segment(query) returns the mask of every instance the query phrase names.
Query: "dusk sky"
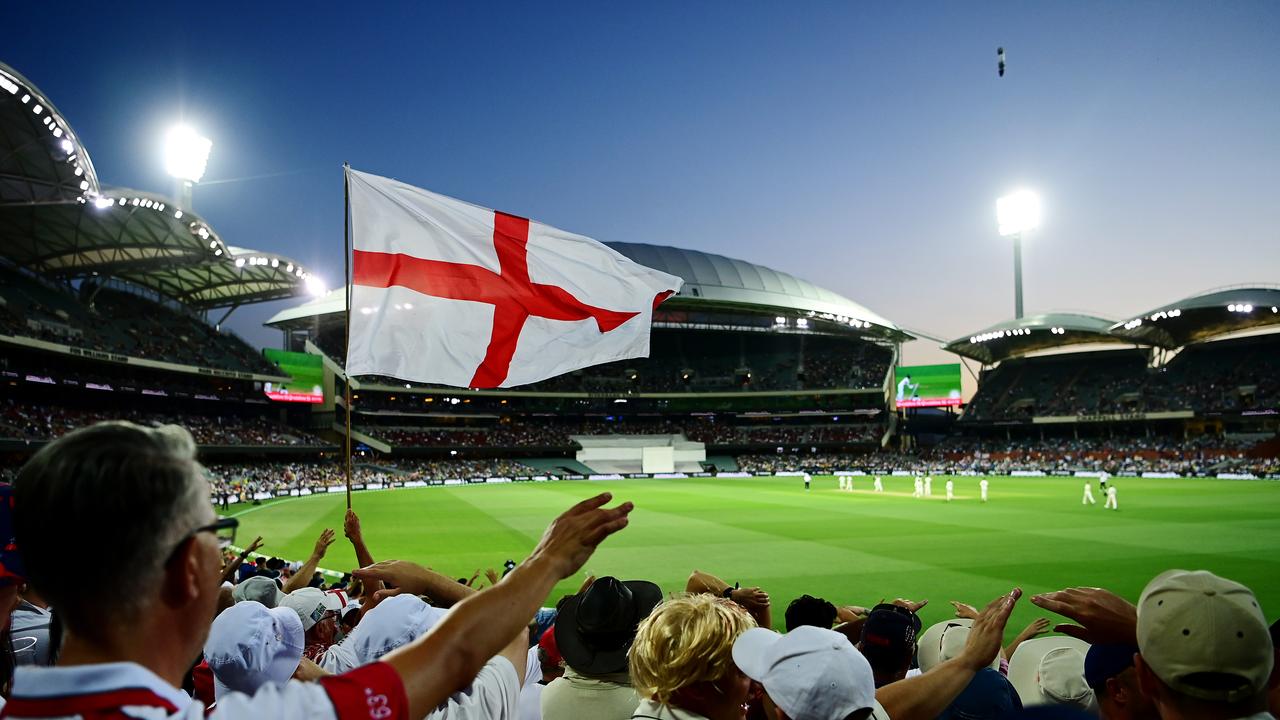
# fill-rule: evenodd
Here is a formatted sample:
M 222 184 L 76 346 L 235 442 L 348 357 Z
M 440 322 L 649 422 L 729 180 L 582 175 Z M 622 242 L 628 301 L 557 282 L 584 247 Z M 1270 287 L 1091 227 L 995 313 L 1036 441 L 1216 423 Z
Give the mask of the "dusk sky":
M 1027 312 L 1075 308 L 1119 319 L 1218 285 L 1280 281 L 1280 1 L 1218 3 L 642 3 L 536 4 L 176 3 L 8 3 L 1 57 L 49 95 L 84 141 L 103 183 L 168 193 L 158 137 L 181 118 L 214 141 L 208 172 L 194 206 L 230 244 L 290 255 L 336 287 L 342 275 L 342 163 L 604 240 L 666 244 L 728 255 L 783 270 L 839 292 L 905 327 L 948 338 L 966 335 L 1013 315 L 1011 246 L 995 232 L 996 197 L 1022 185 L 1040 191 L 1045 207 L 1043 227 L 1026 240 L 1024 263 Z M 280 337 L 260 324 L 287 302 L 237 310 L 230 325 L 255 344 L 278 346 Z M 947 361 L 934 343 L 913 343 L 908 361 Z M 1008 73 L 996 75 L 996 46 L 1007 48 Z

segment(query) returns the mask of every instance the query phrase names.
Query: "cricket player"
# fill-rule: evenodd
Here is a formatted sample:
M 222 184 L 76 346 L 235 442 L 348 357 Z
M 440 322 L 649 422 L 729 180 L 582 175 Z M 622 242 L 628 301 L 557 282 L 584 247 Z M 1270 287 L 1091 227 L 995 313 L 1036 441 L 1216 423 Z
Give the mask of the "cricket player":
M 988 499 L 988 490 L 989 484 L 988 480 L 984 478 L 979 482 L 981 501 L 984 503 L 986 503 Z
M 933 479 L 932 476 L 926 476 L 924 480 L 923 491 L 923 495 L 926 497 L 931 497 L 931 488 Z
M 810 474 L 806 472 L 803 476 L 804 482 L 804 488 L 806 491 L 810 490 L 811 478 Z
M 881 493 L 883 492 L 883 486 L 882 481 L 880 476 L 875 476 L 874 480 L 873 487 L 874 492 Z
M 845 491 L 849 489 L 850 480 L 845 476 L 838 476 L 839 488 L 841 491 Z
M 923 496 L 923 481 L 921 477 L 917 476 L 914 480 L 914 486 L 913 497 L 919 498 Z
M 919 387 L 919 383 L 911 384 L 911 377 L 908 375 L 898 382 L 897 387 L 897 400 L 900 401 L 906 399 L 909 390 L 914 400 Z
M 1109 509 L 1118 510 L 1118 506 L 1116 498 L 1116 487 L 1112 485 L 1106 489 L 1106 501 L 1104 505 L 1104 509 Z
M 1096 504 L 1096 501 L 1093 495 L 1091 481 L 1086 478 L 1084 485 L 1084 494 L 1082 500 L 1082 505 L 1086 504 L 1091 505 Z
M 1108 481 L 1110 477 L 1109 473 L 1102 471 L 1099 476 L 1099 481 L 1100 491 L 1105 495 L 1108 489 Z
M 953 499 L 954 493 L 954 484 L 952 479 L 948 478 L 945 484 L 946 501 L 949 502 Z

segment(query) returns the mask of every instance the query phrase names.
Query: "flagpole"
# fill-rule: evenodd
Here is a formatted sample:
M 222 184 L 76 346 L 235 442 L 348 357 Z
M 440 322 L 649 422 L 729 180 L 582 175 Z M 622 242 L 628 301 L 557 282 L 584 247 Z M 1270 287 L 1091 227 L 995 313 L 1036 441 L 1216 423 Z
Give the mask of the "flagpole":
M 346 313 L 345 318 L 345 357 L 349 359 L 351 307 L 351 247 L 349 211 L 349 164 L 344 162 L 344 276 Z M 352 477 L 352 420 L 352 406 L 351 377 L 347 371 L 348 363 L 344 360 L 345 422 L 345 466 L 346 502 L 347 510 L 351 509 Z

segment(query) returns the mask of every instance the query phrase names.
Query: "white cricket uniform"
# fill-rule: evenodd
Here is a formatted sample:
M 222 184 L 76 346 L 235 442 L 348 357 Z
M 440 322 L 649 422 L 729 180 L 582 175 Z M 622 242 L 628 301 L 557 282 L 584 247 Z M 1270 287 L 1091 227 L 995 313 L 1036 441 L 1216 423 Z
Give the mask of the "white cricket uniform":
M 946 499 L 949 503 L 953 498 L 954 492 L 954 484 L 952 480 L 948 479 L 945 484 Z
M 922 478 L 916 477 L 914 481 L 914 486 L 913 497 L 919 498 L 923 496 L 923 483 Z
M 883 492 L 883 486 L 881 478 L 877 475 L 874 479 L 874 484 L 873 486 L 874 492 Z
M 988 499 L 988 493 L 989 481 L 985 479 L 982 479 L 979 484 L 980 489 L 981 501 L 985 503 Z
M 1107 498 L 1103 509 L 1109 509 L 1118 510 L 1118 506 L 1116 498 L 1116 489 L 1114 485 L 1107 487 Z
M 1086 481 L 1084 485 L 1084 494 L 1082 500 L 1082 505 L 1087 504 L 1097 504 L 1092 492 L 1092 487 L 1090 482 Z
M 811 476 L 806 472 L 803 476 L 805 490 L 809 490 L 811 481 Z
M 924 489 L 923 493 L 925 497 L 931 497 L 932 476 L 927 476 L 924 481 Z

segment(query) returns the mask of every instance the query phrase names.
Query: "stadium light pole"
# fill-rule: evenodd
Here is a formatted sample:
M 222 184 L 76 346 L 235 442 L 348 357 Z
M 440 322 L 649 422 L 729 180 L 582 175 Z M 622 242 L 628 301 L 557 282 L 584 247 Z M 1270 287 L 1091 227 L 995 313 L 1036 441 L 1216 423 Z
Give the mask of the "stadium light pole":
M 164 161 L 166 172 L 176 180 L 175 199 L 182 210 L 192 211 L 192 186 L 199 181 L 204 173 L 212 144 L 211 140 L 202 136 L 189 126 L 180 124 L 173 127 L 166 133 L 163 143 Z
M 997 200 L 996 208 L 1000 236 L 1013 238 L 1014 249 L 1015 303 L 1015 318 L 1020 319 L 1024 316 L 1023 305 L 1021 246 L 1024 233 L 1039 227 L 1041 214 L 1039 196 L 1029 190 L 1019 190 Z

